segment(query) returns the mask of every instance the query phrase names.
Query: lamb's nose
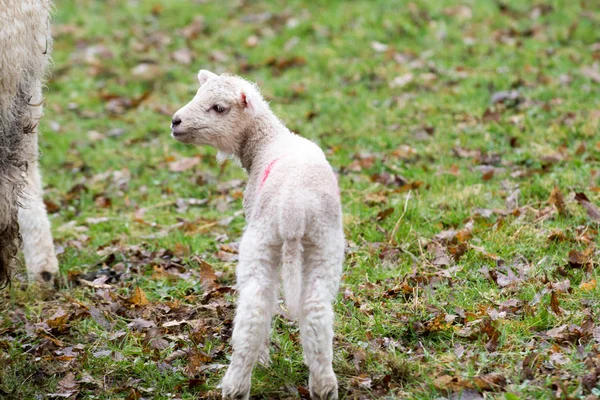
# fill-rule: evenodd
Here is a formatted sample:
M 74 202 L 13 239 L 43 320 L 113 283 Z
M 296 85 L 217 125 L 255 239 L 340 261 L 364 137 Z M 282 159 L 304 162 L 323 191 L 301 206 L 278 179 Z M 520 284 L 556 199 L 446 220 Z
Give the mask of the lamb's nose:
M 172 121 L 172 125 L 175 126 L 176 126 L 180 125 L 182 121 L 180 117 L 178 116 L 174 116 L 176 117 L 173 117 Z

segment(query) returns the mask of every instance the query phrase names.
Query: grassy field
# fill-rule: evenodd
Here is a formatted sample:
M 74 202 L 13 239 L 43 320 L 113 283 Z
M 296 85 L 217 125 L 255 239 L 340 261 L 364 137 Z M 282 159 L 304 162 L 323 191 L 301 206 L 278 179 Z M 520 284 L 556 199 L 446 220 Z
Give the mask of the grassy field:
M 220 398 L 218 385 L 227 365 L 235 297 L 233 275 L 244 218 L 241 212 L 244 172 L 232 163 L 218 165 L 213 149 L 187 147 L 170 139 L 170 117 L 195 94 L 197 69 L 237 73 L 260 84 L 274 111 L 293 131 L 320 144 L 340 177 L 348 252 L 342 286 L 336 305 L 335 366 L 342 398 L 471 399 L 592 399 L 600 396 L 600 277 L 598 240 L 600 193 L 600 8 L 597 1 L 438 0 L 392 1 L 263 1 L 55 0 L 53 75 L 48 85 L 41 149 L 47 199 L 64 280 L 57 291 L 27 285 L 21 269 L 0 298 L 0 397 L 19 399 L 49 398 L 114 399 Z M 256 367 L 252 395 L 259 399 L 307 398 L 308 370 L 303 366 L 297 326 L 283 313 L 274 320 L 270 368 Z

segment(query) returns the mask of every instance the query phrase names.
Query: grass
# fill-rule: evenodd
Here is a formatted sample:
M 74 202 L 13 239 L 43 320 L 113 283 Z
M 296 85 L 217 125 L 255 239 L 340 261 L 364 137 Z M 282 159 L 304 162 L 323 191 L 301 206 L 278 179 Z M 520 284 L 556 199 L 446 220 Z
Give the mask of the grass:
M 348 251 L 343 282 L 336 304 L 335 367 L 342 397 L 433 399 L 466 391 L 500 399 L 594 398 L 600 391 L 594 372 L 599 365 L 597 221 L 575 200 L 575 192 L 585 192 L 593 204 L 600 203 L 599 74 L 600 10 L 593 1 L 446 1 L 442 0 L 273 2 L 55 0 L 53 76 L 48 85 L 41 146 L 46 192 L 64 282 L 56 292 L 23 283 L 22 270 L 0 300 L 0 392 L 9 398 L 42 398 L 50 394 L 83 398 L 214 398 L 229 357 L 236 244 L 244 225 L 241 200 L 244 172 L 234 164 L 217 165 L 213 149 L 186 147 L 169 138 L 169 117 L 195 94 L 197 69 L 234 72 L 259 83 L 277 115 L 294 131 L 320 144 L 340 177 Z M 274 323 L 270 368 L 255 369 L 252 394 L 258 398 L 306 398 L 308 374 L 303 362 L 296 326 L 282 315 Z M 213 266 L 220 289 L 206 295 L 207 272 L 199 267 L 198 256 Z M 494 94 L 512 89 L 519 95 L 491 104 Z M 556 187 L 564 199 L 564 209 L 550 196 Z M 177 173 L 175 162 L 198 163 Z M 119 278 L 85 284 L 110 273 Z

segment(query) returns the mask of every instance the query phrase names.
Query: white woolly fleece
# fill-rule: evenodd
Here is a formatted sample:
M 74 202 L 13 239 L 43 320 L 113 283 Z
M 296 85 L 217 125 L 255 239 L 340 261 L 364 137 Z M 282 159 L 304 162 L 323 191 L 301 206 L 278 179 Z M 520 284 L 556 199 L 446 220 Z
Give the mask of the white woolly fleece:
M 222 382 L 223 397 L 227 399 L 245 399 L 249 398 L 251 373 L 256 360 L 268 360 L 271 317 L 275 314 L 280 281 L 283 285 L 286 303 L 292 316 L 299 319 L 300 333 L 306 361 L 310 371 L 309 386 L 314 399 L 337 399 L 337 380 L 332 368 L 333 315 L 332 302 L 338 289 L 344 256 L 344 240 L 340 199 L 336 176 L 320 148 L 315 144 L 290 132 L 273 114 L 255 85 L 238 77 L 226 75 L 218 76 L 203 69 L 198 76 L 200 87 L 194 99 L 173 116 L 172 136 L 181 142 L 199 145 L 211 145 L 220 151 L 237 157 L 249 176 L 244 198 L 247 226 L 240 245 L 240 257 L 236 272 L 239 297 L 232 338 L 233 352 L 231 364 Z

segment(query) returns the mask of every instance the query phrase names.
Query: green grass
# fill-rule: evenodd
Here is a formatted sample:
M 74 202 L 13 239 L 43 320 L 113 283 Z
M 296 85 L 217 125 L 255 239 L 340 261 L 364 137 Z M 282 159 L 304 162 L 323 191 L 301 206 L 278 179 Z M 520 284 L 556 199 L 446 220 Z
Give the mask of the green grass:
M 219 167 L 213 149 L 187 147 L 169 138 L 170 116 L 195 94 L 197 69 L 234 72 L 259 83 L 276 114 L 294 131 L 320 144 L 339 173 L 349 252 L 336 308 L 335 368 L 340 381 L 340 397 L 434 399 L 468 388 L 485 391 L 487 398 L 512 399 L 581 398 L 600 394 L 600 386 L 581 383 L 599 364 L 598 278 L 597 224 L 574 199 L 574 192 L 585 192 L 593 204 L 600 204 L 600 84 L 584 71 L 600 61 L 600 9 L 594 1 L 483 1 L 467 0 L 270 2 L 55 0 L 54 74 L 48 85 L 41 140 L 41 162 L 64 282 L 57 292 L 25 285 L 22 270 L 0 300 L 0 393 L 10 398 L 26 399 L 70 391 L 79 398 L 219 398 L 217 386 L 228 363 L 234 295 L 231 291 L 235 262 L 223 256 L 240 237 L 244 223 L 241 200 L 243 171 L 231 163 Z M 274 322 L 270 367 L 255 368 L 252 393 L 257 398 L 305 397 L 308 378 L 295 325 L 280 315 Z M 205 259 L 217 272 L 222 291 L 206 297 L 195 256 Z M 92 281 L 100 270 L 116 272 L 121 277 L 102 288 L 78 283 L 78 275 Z M 519 103 L 489 105 L 494 92 L 518 89 Z M 589 267 L 569 267 L 569 251 L 589 251 Z M 171 172 L 169 164 L 187 157 L 200 157 L 200 164 L 181 172 Z M 565 196 L 566 212 L 562 215 L 548 202 L 554 186 Z M 194 58 L 188 66 L 174 60 L 172 53 L 186 47 Z M 137 287 L 147 295 L 148 304 L 132 304 L 129 300 Z M 61 307 L 69 317 L 52 328 L 52 315 Z M 450 229 L 464 233 L 446 242 L 435 236 Z M 207 203 L 178 207 L 178 199 L 207 199 Z M 127 327 L 137 317 L 154 323 L 155 327 Z M 515 209 L 507 209 L 507 197 L 520 189 Z M 516 279 L 504 286 L 503 278 L 511 267 Z M 201 18 L 196 34 L 188 34 L 195 18 Z M 144 62 L 150 66 L 146 76 L 135 73 Z M 498 383 L 483 388 L 479 376 Z M 165 328 L 165 322 L 190 321 Z M 491 332 L 482 329 L 492 316 Z M 473 220 L 471 233 L 462 230 Z M 405 85 L 391 84 L 400 76 Z M 566 325 L 561 333 L 550 330 Z

